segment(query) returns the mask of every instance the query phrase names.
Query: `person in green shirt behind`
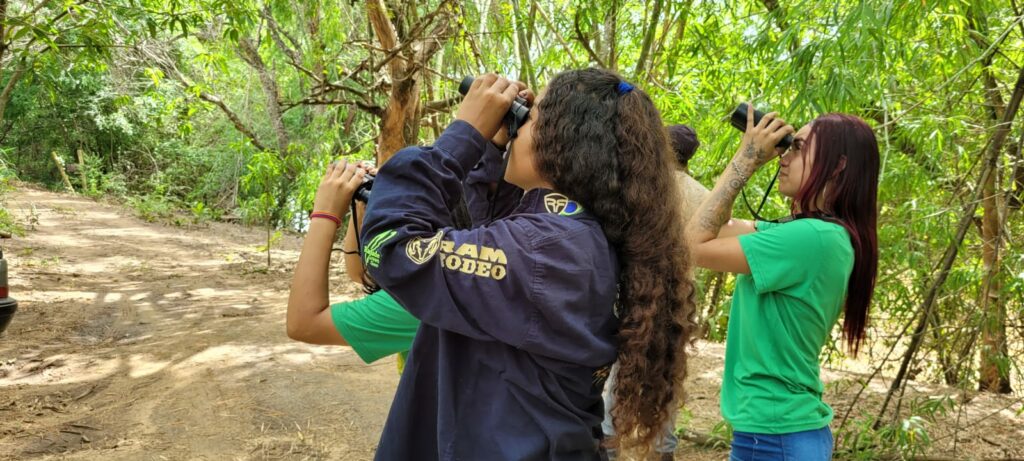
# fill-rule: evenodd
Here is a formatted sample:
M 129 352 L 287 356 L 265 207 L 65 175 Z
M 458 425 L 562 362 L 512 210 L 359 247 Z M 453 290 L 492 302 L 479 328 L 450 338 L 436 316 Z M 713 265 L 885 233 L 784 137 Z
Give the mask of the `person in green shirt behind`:
M 313 218 L 310 225 L 290 291 L 287 322 L 287 332 L 290 338 L 312 344 L 349 345 L 365 363 L 371 363 L 383 357 L 407 350 L 420 323 L 383 291 L 376 291 L 356 300 L 328 305 L 327 297 L 329 257 L 336 230 L 340 225 L 340 217 L 347 214 L 352 195 L 366 174 L 375 174 L 374 169 L 357 164 L 330 165 L 316 195 Z M 355 215 L 349 221 L 342 245 L 348 276 L 354 282 L 363 284 L 363 265 L 356 247 L 356 231 L 365 206 L 357 202 Z
M 291 339 L 313 344 L 350 346 L 364 363 L 369 364 L 392 354 L 397 356 L 398 372 L 402 371 L 409 349 L 421 323 L 384 290 L 380 290 L 368 276 L 358 249 L 357 234 L 361 227 L 366 205 L 357 200 L 341 244 L 348 279 L 362 286 L 367 295 L 361 298 L 327 305 L 324 298 L 327 294 L 328 260 L 333 234 L 322 233 L 324 237 L 307 235 L 291 287 L 288 307 L 287 332 Z M 317 193 L 317 199 L 331 194 L 324 193 L 328 188 L 340 191 L 334 200 L 318 200 L 314 208 L 328 210 L 326 214 L 339 217 L 347 214 L 352 195 L 365 174 L 376 175 L 376 169 L 358 164 L 330 169 Z M 311 219 L 310 234 L 314 223 L 329 226 L 333 224 Z M 464 225 L 468 226 L 469 216 L 463 216 Z M 352 172 L 341 172 L 346 168 Z
M 783 152 L 775 146 L 794 129 L 771 112 L 755 125 L 749 109 L 747 127 L 739 149 L 685 230 L 697 265 L 713 270 L 738 274 L 729 319 L 720 406 L 723 416 L 735 430 L 730 460 L 790 460 L 811 461 L 832 459 L 833 440 L 829 427 L 834 411 L 823 402 L 818 357 L 842 311 L 844 338 L 855 355 L 863 339 L 877 271 L 878 252 L 876 231 L 879 158 L 877 141 L 870 127 L 856 116 L 826 113 L 796 132 L 791 147 Z M 792 200 L 792 216 L 773 222 L 730 220 L 734 200 L 753 172 L 780 154 L 779 192 Z
M 355 283 L 362 284 L 367 295 L 358 299 L 330 304 L 328 293 L 329 254 L 342 217 L 348 214 L 354 191 L 362 183 L 364 174 L 376 175 L 376 168 L 366 167 L 361 163 L 332 164 L 324 176 L 314 199 L 314 211 L 293 278 L 287 310 L 287 334 L 291 339 L 312 344 L 350 346 L 365 363 L 369 364 L 389 355 L 396 354 L 400 373 L 421 322 L 366 275 L 357 237 L 365 211 L 365 203 L 357 201 L 341 245 L 348 277 Z M 453 212 L 456 227 L 463 228 L 484 225 L 511 212 L 520 201 L 522 190 L 504 180 L 504 148 L 508 143 L 508 130 L 502 129 L 495 136 L 481 160 L 468 175 L 464 185 L 465 199 Z M 535 95 L 527 89 L 522 95 L 531 103 Z

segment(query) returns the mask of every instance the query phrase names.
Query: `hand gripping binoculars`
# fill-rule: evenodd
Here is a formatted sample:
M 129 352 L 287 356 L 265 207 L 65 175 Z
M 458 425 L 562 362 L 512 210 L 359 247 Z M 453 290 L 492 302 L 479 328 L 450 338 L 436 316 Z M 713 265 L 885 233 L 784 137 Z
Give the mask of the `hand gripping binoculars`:
M 512 103 L 504 118 L 504 123 L 507 125 L 510 138 L 515 138 L 520 127 L 526 122 L 529 117 L 530 108 L 527 106 L 528 102 L 525 98 L 517 96 Z M 373 184 L 374 176 L 370 175 L 365 175 L 364 181 L 356 191 L 354 198 L 365 203 L 369 200 L 371 193 Z M 465 96 L 468 92 L 475 78 L 471 76 L 467 76 L 461 82 L 458 89 L 459 93 Z
M 741 103 L 734 111 L 730 118 L 730 123 L 741 132 L 745 132 L 747 124 L 747 113 L 750 108 L 749 104 L 745 103 Z M 776 147 L 787 148 L 792 144 L 793 140 L 792 135 L 787 135 L 780 140 Z M 754 125 L 758 124 L 764 116 L 764 113 L 758 110 L 754 110 Z

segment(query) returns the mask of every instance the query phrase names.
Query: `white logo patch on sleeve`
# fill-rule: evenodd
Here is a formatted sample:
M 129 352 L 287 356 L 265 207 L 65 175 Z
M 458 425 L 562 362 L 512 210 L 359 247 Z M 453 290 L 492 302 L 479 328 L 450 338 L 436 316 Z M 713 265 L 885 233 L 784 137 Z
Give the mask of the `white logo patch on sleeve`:
M 406 245 L 406 253 L 410 260 L 418 265 L 422 265 L 431 259 L 437 253 L 440 248 L 444 231 L 439 231 L 433 236 L 428 238 L 418 237 L 409 240 Z

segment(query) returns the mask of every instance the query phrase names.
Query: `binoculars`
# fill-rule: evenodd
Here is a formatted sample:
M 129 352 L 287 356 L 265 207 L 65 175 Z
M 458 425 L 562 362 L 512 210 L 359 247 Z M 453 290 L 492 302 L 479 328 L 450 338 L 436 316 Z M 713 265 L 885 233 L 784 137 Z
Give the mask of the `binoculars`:
M 530 109 L 527 105 L 526 99 L 516 96 L 504 118 L 504 122 L 508 125 L 509 137 L 513 138 L 516 136 L 518 128 L 524 125 L 529 116 Z M 465 96 L 468 92 L 475 78 L 467 75 L 461 82 L 459 88 L 459 93 Z
M 527 105 L 528 103 L 525 98 L 517 96 L 512 103 L 504 118 L 504 123 L 507 123 L 510 139 L 516 136 L 518 128 L 522 126 L 529 117 L 530 108 Z M 369 201 L 374 179 L 374 175 L 366 175 L 363 182 L 355 192 L 354 198 L 365 203 Z M 462 80 L 458 89 L 459 93 L 465 96 L 468 92 L 475 79 L 471 76 L 467 76 Z
M 741 132 L 745 132 L 747 125 L 747 118 L 750 107 L 748 103 L 741 103 L 734 111 L 730 118 L 730 123 Z M 776 147 L 787 148 L 792 144 L 793 140 L 792 135 L 787 135 L 780 140 Z M 764 116 L 763 112 L 756 110 L 754 112 L 754 125 L 758 124 Z
M 367 203 L 370 197 L 371 191 L 373 184 L 374 179 L 374 175 L 367 174 L 363 176 L 363 181 L 360 185 L 356 190 L 354 194 L 354 198 L 364 203 Z

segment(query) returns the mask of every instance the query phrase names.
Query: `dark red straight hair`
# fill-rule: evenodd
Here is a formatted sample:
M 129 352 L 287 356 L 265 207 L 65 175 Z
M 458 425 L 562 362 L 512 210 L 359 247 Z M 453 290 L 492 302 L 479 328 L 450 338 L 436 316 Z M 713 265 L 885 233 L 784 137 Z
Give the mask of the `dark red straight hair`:
M 845 227 L 850 237 L 855 259 L 848 283 L 844 314 L 844 336 L 851 351 L 856 355 L 863 340 L 877 273 L 878 259 L 877 226 L 877 198 L 879 167 L 879 149 L 875 135 L 870 127 L 860 118 L 848 114 L 829 113 L 814 120 L 805 146 L 814 146 L 813 160 L 807 181 L 803 184 L 794 201 L 803 212 L 813 210 L 820 196 L 824 196 L 824 209 L 818 210 L 832 215 Z

